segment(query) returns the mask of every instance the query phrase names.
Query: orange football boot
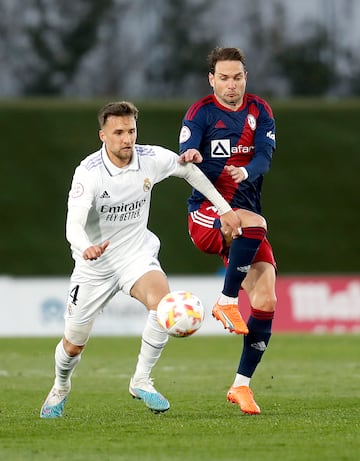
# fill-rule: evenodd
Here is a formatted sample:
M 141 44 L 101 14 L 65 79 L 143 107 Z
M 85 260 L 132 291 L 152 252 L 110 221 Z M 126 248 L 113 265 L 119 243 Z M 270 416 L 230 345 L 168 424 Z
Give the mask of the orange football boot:
M 237 334 L 248 334 L 249 331 L 246 324 L 243 319 L 236 304 L 220 305 L 216 303 L 212 311 L 212 314 L 214 318 L 222 322 L 224 328 L 229 330 L 230 332 L 234 332 Z
M 240 386 L 236 387 L 232 386 L 229 390 L 227 394 L 227 400 L 232 403 L 235 403 L 239 405 L 241 410 L 242 411 L 247 414 L 255 415 L 262 413 L 259 407 L 256 403 L 253 397 L 253 394 L 250 388 L 246 386 Z

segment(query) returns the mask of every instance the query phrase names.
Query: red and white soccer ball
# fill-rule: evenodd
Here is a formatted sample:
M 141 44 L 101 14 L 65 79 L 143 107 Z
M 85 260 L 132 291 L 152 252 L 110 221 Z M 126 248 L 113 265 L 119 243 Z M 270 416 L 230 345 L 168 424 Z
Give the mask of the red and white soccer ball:
M 162 298 L 158 306 L 157 313 L 158 322 L 166 331 L 170 336 L 177 337 L 186 337 L 191 335 L 197 331 L 202 325 L 204 318 L 204 308 L 199 298 L 189 291 L 173 291 Z

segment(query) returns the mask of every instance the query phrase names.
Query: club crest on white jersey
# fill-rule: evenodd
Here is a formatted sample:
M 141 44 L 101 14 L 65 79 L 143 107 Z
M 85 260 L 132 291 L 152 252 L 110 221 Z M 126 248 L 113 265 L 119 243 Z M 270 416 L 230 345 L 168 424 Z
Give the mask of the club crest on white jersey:
M 149 178 L 145 178 L 144 180 L 143 187 L 144 192 L 148 192 L 151 188 L 151 182 Z

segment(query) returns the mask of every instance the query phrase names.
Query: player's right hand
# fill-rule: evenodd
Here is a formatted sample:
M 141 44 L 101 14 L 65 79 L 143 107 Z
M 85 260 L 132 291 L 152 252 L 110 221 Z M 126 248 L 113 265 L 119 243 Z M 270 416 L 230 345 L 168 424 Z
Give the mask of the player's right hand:
M 105 251 L 108 246 L 109 246 L 110 242 L 109 240 L 106 240 L 103 244 L 99 245 L 95 245 L 91 246 L 84 251 L 83 254 L 83 258 L 86 260 L 95 260 L 99 258 Z

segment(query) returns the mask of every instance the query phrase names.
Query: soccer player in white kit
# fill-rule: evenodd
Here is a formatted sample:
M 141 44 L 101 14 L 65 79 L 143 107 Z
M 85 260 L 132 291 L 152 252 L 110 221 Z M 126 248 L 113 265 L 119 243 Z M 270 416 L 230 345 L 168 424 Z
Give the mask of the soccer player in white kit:
M 40 411 L 40 418 L 56 418 L 62 416 L 67 398 L 71 389 L 71 376 L 81 358 L 82 352 L 89 338 L 95 319 L 117 292 L 122 292 L 139 300 L 150 311 L 142 334 L 141 346 L 135 371 L 130 381 L 129 391 L 132 396 L 143 401 L 153 412 L 165 412 L 171 407 L 167 399 L 155 389 L 150 374 L 168 340 L 168 334 L 158 325 L 156 311 L 159 301 L 170 291 L 168 282 L 158 260 L 160 241 L 147 227 L 150 207 L 151 192 L 155 184 L 170 176 L 182 177 L 193 187 L 205 195 L 220 212 L 222 225 L 235 236 L 239 234 L 239 218 L 198 167 L 191 163 L 180 163 L 178 154 L 160 146 L 136 145 L 138 109 L 130 102 L 122 101 L 107 104 L 99 111 L 98 118 L 100 127 L 99 136 L 103 144 L 100 150 L 87 156 L 76 169 L 69 194 L 66 227 L 66 237 L 70 244 L 75 265 L 71 276 L 65 318 L 64 335 L 55 349 L 55 381 Z

